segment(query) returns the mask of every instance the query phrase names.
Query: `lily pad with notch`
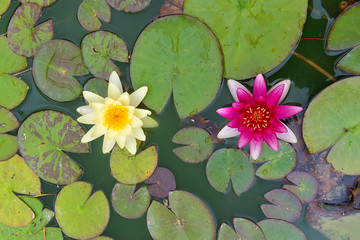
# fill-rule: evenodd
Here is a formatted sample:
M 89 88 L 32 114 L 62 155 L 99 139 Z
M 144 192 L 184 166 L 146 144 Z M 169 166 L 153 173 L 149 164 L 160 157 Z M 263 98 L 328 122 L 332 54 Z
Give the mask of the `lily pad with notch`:
M 145 184 L 151 184 L 147 186 L 147 188 L 150 194 L 154 197 L 161 198 L 167 198 L 170 191 L 174 191 L 176 188 L 176 183 L 174 175 L 169 169 L 161 167 L 157 167 L 154 172 L 149 178 L 144 181 Z
M 34 3 L 38 5 L 43 7 L 47 7 L 53 4 L 53 2 L 54 4 L 56 0 L 19 0 L 20 2 L 24 4 L 27 3 Z
M 303 203 L 308 203 L 312 202 L 315 198 L 316 197 L 319 186 L 317 179 L 309 173 L 303 172 L 291 172 L 287 177 L 287 179 L 291 182 L 295 184 L 296 185 L 284 185 L 283 188 L 291 192 L 297 196 L 301 201 Z
M 110 22 L 111 16 L 111 11 L 109 6 L 106 2 L 105 0 L 83 0 L 79 7 L 77 15 L 78 20 L 82 27 L 83 27 L 90 32 L 99 30 L 102 25 L 99 19 L 100 19 L 105 22 Z
M 106 0 L 107 3 L 112 7 L 119 11 L 128 12 L 137 12 L 142 10 L 149 6 L 152 0 Z
M 26 57 L 18 55 L 11 50 L 8 43 L 7 37 L 3 36 L 0 36 L 0 48 L 1 52 L 0 61 L 0 74 L 6 73 L 9 74 L 15 73 L 20 71 L 26 68 L 27 66 L 27 62 Z
M 16 129 L 19 125 L 17 118 L 7 109 L 2 107 L 0 107 L 0 161 L 3 161 L 8 159 L 15 155 L 18 150 L 17 138 L 15 136 L 4 134 L 2 134 Z
M 12 109 L 19 105 L 25 98 L 28 91 L 29 87 L 26 83 L 18 78 L 5 74 L 0 74 L 0 105 L 9 109 Z
M 235 230 L 235 231 L 228 225 L 225 223 L 221 224 L 220 228 L 218 232 L 218 240 L 236 240 L 240 239 L 245 240 L 265 240 L 265 238 L 263 233 L 259 226 L 253 222 L 245 218 L 235 218 L 233 219 L 233 223 Z
M 284 240 L 288 239 L 295 240 L 305 240 L 307 239 L 305 235 L 300 229 L 293 225 L 287 222 L 282 220 L 272 219 L 266 219 L 257 223 L 258 225 L 262 230 L 265 236 L 266 240 Z

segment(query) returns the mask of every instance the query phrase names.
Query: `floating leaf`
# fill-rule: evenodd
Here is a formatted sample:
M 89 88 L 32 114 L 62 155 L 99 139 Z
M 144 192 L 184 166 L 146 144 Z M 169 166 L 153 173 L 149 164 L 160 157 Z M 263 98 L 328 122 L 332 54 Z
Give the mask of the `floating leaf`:
M 9 135 L 5 134 L 0 134 L 0 161 L 3 161 L 8 159 L 15 155 L 18 150 L 17 140 L 16 136 Z
M 19 0 L 20 2 L 24 4 L 27 3 L 34 3 L 38 5 L 43 7 L 47 7 L 54 3 L 57 0 Z
M 360 74 L 360 68 L 358 63 L 360 62 L 360 46 L 357 46 L 348 53 L 338 62 L 336 66 L 339 68 L 343 69 L 345 71 L 355 74 Z M 360 40 L 359 38 L 359 42 L 360 44 Z
M 182 15 L 176 15 L 159 18 L 146 27 L 140 35 L 134 47 L 133 54 L 131 60 L 131 68 L 130 72 L 133 85 L 135 89 L 147 85 L 149 89 L 143 103 L 158 113 L 161 112 L 173 92 L 173 96 L 176 109 L 180 118 L 196 114 L 209 105 L 215 97 L 220 85 L 222 77 L 222 58 L 220 48 L 217 40 L 210 30 L 202 23 L 190 17 Z
M 93 195 L 91 195 L 92 187 L 90 183 L 78 181 L 80 182 L 75 182 L 64 187 L 59 193 L 55 202 L 55 215 L 57 222 L 65 234 L 71 238 L 80 239 L 87 239 L 95 237 L 101 234 L 104 230 L 108 223 L 110 215 L 110 210 L 108 201 L 104 194 L 101 190 L 96 191 Z
M 109 5 L 104 1 L 106 0 L 83 0 L 79 7 L 77 15 L 79 23 L 80 23 L 82 27 L 91 32 L 91 31 L 95 31 L 99 30 L 101 26 L 101 21 L 100 23 L 99 18 L 105 22 L 110 22 L 111 16 L 111 11 Z
M 119 11 L 130 12 L 137 12 L 142 10 L 148 6 L 151 2 L 153 0 L 106 0 L 107 3 L 112 7 Z
M 9 109 L 15 108 L 17 106 L 24 100 L 28 91 L 29 87 L 25 82 L 15 77 L 8 75 L 4 74 L 0 74 L 0 105 Z
M 116 183 L 114 187 L 112 192 L 111 199 L 112 205 L 116 212 L 121 216 L 125 218 L 131 219 L 135 219 L 141 217 L 147 210 L 150 203 L 150 196 L 149 192 L 145 186 L 142 187 L 135 192 L 136 185 L 129 185 L 120 183 Z
M 48 110 L 38 112 L 31 115 L 24 121 L 19 130 L 18 137 L 19 149 L 25 160 L 31 169 L 40 177 L 46 181 L 59 185 L 63 185 L 71 183 L 77 180 L 82 173 L 82 169 L 69 157 L 63 151 L 79 153 L 89 153 L 88 143 L 81 143 L 81 138 L 85 133 L 81 126 L 75 120 L 61 112 Z
M 21 194 L 36 195 L 41 194 L 40 185 L 40 180 L 27 165 L 24 160 L 24 159 L 17 155 L 6 161 L 0 162 L 0 197 L 0 223 L 10 227 L 23 227 L 29 224 L 35 217 L 34 212 L 22 201 L 13 193 L 15 192 Z
M 306 237 L 304 233 L 299 229 L 295 226 L 291 224 L 281 220 L 273 219 L 266 219 L 259 222 L 258 221 L 258 225 L 262 230 L 265 236 L 266 240 L 285 240 L 289 239 L 294 240 L 306 240 Z
M 240 239 L 245 240 L 265 240 L 264 234 L 263 233 L 261 229 L 256 224 L 249 220 L 244 218 L 234 218 L 233 222 L 235 230 L 235 231 L 228 225 L 225 223 L 222 224 L 218 232 L 218 240 L 236 240 Z
M 291 172 L 287 177 L 287 179 L 291 182 L 295 184 L 296 185 L 284 185 L 283 188 L 295 194 L 302 202 L 303 203 L 307 203 L 311 202 L 315 199 L 318 189 L 319 185 L 317 180 L 315 177 L 308 173 L 304 172 Z
M 291 1 L 285 0 L 262 1 L 214 0 L 187 0 L 184 4 L 184 14 L 190 15 L 195 17 L 207 24 L 218 38 L 224 55 L 224 77 L 238 79 L 247 79 L 255 76 L 260 73 L 264 73 L 273 69 L 280 64 L 290 55 L 300 38 L 307 14 L 308 0 Z
M 82 88 L 80 84 L 73 76 L 81 76 L 89 73 L 88 71 L 83 63 L 80 50 L 77 46 L 70 42 L 65 40 L 53 40 L 44 44 L 39 48 L 37 53 L 36 53 L 33 65 L 33 75 L 35 82 L 40 90 L 51 99 L 62 102 L 72 100 L 79 96 L 82 91 Z
M 251 159 L 252 163 L 259 163 L 266 162 L 258 168 L 255 175 L 263 179 L 269 180 L 280 179 L 284 177 L 290 173 L 294 168 L 296 164 L 296 155 L 294 150 L 290 144 L 284 142 L 279 140 L 279 150 L 275 151 L 268 146 L 267 144 L 263 144 L 262 150 L 260 155 L 257 160 Z
M 173 143 L 187 145 L 173 149 L 173 151 L 179 158 L 185 162 L 192 163 L 198 163 L 204 161 L 209 158 L 213 151 L 213 143 L 210 135 L 207 131 L 200 128 L 192 127 L 188 127 L 182 129 L 176 133 L 172 139 Z
M 207 206 L 197 197 L 185 191 L 174 191 L 169 194 L 170 209 L 154 200 L 150 206 L 147 213 L 147 227 L 153 239 L 163 240 L 176 239 L 202 239 L 215 240 L 215 227 L 213 218 Z
M 10 5 L 11 1 L 12 0 L 2 0 L 0 3 L 0 18 L 2 14 L 6 12 Z
M 136 155 L 131 155 L 125 148 L 121 149 L 116 145 L 111 154 L 110 161 L 111 174 L 118 182 L 128 184 L 135 184 L 143 181 L 147 179 L 151 176 L 155 169 L 158 161 L 158 157 L 157 152 L 155 146 L 151 146 L 140 153 Z
M 161 5 L 160 14 L 161 16 L 173 14 L 182 14 L 183 12 L 183 8 L 184 0 L 165 0 L 162 6 Z
M 206 169 L 206 174 L 210 184 L 216 190 L 225 194 L 229 185 L 230 180 L 231 180 L 233 188 L 236 194 L 239 195 L 242 193 L 247 191 L 252 185 L 254 181 L 254 169 L 252 164 L 248 160 L 249 158 L 247 154 L 240 150 L 234 149 L 220 149 L 213 153 L 213 154 L 208 161 Z
M 53 20 L 49 20 L 40 24 L 35 27 L 35 25 L 41 15 L 42 7 L 39 6 L 33 3 L 28 3 L 19 6 L 13 15 L 8 26 L 7 35 L 9 44 L 13 51 L 18 54 L 28 57 L 32 57 L 36 52 L 38 47 L 42 44 L 52 39 L 54 34 L 53 24 Z
M 8 42 L 7 37 L 3 36 L 0 36 L 0 48 L 1 52 L 0 59 L 0 74 L 5 73 L 11 74 L 22 70 L 26 68 L 27 66 L 27 61 L 25 57 L 21 56 L 18 55 L 13 52 L 9 46 Z
M 92 239 L 93 240 L 114 240 L 112 238 L 104 236 L 99 236 Z
M 17 118 L 7 109 L 3 107 L 0 107 L 0 133 L 5 133 L 16 129 L 19 125 Z
M 161 167 L 157 167 L 154 172 L 149 178 L 144 181 L 144 183 L 152 185 L 147 186 L 149 193 L 153 196 L 159 198 L 164 198 L 168 197 L 169 191 L 172 191 L 176 189 L 176 183 L 175 178 L 173 174 L 169 169 Z
M 111 60 L 111 59 L 122 62 L 128 62 L 128 50 L 127 46 L 123 40 L 119 37 L 113 33 L 105 31 L 98 31 L 86 35 L 82 41 L 81 45 L 81 49 L 85 64 L 89 70 L 94 76 L 102 78 L 108 80 L 112 71 L 116 71 L 120 76 L 121 74 L 119 70 L 115 64 Z
M 102 79 L 98 78 L 93 78 L 89 80 L 88 80 L 84 87 L 84 91 L 89 91 L 99 95 L 105 98 L 106 97 L 108 96 L 108 82 Z M 86 102 L 86 99 L 85 100 Z

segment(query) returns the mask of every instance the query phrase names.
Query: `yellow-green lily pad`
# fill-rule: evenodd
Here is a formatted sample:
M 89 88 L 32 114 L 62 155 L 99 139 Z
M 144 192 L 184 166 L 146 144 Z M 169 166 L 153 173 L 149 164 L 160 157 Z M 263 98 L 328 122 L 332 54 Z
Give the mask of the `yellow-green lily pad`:
M 5 74 L 0 74 L 0 105 L 9 109 L 12 109 L 19 105 L 25 98 L 28 91 L 29 87 L 26 83 L 18 78 Z
M 17 138 L 14 136 L 3 134 L 4 133 L 17 129 L 19 125 L 17 118 L 8 110 L 6 108 L 0 107 L 0 161 L 3 161 L 8 159 L 12 157 L 18 150 Z
M 111 11 L 109 6 L 106 2 L 105 0 L 83 0 L 79 7 L 77 15 L 79 23 L 80 23 L 82 27 L 83 27 L 90 32 L 99 30 L 102 25 L 99 19 L 103 20 L 105 22 L 110 22 L 111 16 Z
M 245 218 L 235 218 L 233 219 L 233 223 L 235 230 L 235 231 L 228 225 L 226 223 L 222 223 L 218 232 L 218 240 L 240 240 L 238 239 L 245 240 L 265 240 L 264 234 L 257 224 Z
M 128 12 L 137 12 L 142 10 L 146 8 L 150 4 L 152 0 L 106 0 L 107 3 L 112 7 L 119 11 Z
M 319 186 L 319 184 L 316 178 L 309 173 L 303 172 L 291 172 L 287 177 L 287 179 L 291 182 L 295 184 L 296 185 L 284 185 L 283 188 L 295 194 L 302 202 L 303 203 L 308 203 L 312 202 L 315 198 L 316 197 Z
M 272 219 L 266 219 L 259 222 L 258 221 L 258 225 L 262 230 L 265 236 L 266 240 L 290 240 L 288 239 L 295 240 L 306 240 L 306 237 L 304 233 L 299 229 L 295 226 L 287 222 L 282 220 Z
M 20 2 L 24 4 L 27 3 L 34 3 L 38 5 L 43 7 L 47 7 L 54 3 L 55 3 L 56 0 L 19 0 Z
M 14 114 L 13 114 L 7 109 L 3 107 L 0 107 L 0 134 L 3 133 L 5 133 L 16 129 L 19 125 L 18 121 Z
M 2 14 L 6 12 L 10 5 L 11 1 L 12 0 L 2 0 L 0 3 L 0 18 Z
M 3 36 L 0 36 L 0 48 L 1 52 L 0 59 L 0 74 L 6 73 L 9 74 L 15 73 L 24 69 L 27 67 L 27 62 L 26 57 L 22 56 L 20 56 L 14 53 L 9 46 L 8 42 L 7 37 Z

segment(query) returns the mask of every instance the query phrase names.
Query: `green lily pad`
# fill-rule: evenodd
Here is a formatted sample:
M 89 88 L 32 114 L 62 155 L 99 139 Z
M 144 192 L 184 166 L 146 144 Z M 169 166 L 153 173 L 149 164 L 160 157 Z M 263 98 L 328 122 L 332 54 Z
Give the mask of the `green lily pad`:
M 132 83 L 135 89 L 139 88 L 143 86 L 148 86 L 149 90 L 144 100 L 144 104 L 158 113 L 161 112 L 173 92 L 173 96 L 176 109 L 180 118 L 196 114 L 209 105 L 216 95 L 220 86 L 222 78 L 222 58 L 220 48 L 217 40 L 213 34 L 206 25 L 190 17 L 182 15 L 174 15 L 165 17 L 159 18 L 151 23 L 143 30 L 135 44 L 131 60 L 130 71 Z
M 152 146 L 148 148 L 136 155 L 131 155 L 125 148 L 123 149 L 116 145 L 111 154 L 110 161 L 111 174 L 118 182 L 128 184 L 135 184 L 143 181 L 147 179 L 152 175 L 155 170 L 158 161 L 158 157 L 156 147 Z
M 207 206 L 197 197 L 185 191 L 174 191 L 169 194 L 170 209 L 158 202 L 153 200 L 147 212 L 147 227 L 153 239 L 163 240 L 176 239 L 195 239 L 202 240 L 200 239 L 215 240 L 215 227 L 213 218 Z
M 255 163 L 259 163 L 266 162 L 258 168 L 255 174 L 259 177 L 266 180 L 271 180 L 280 179 L 284 177 L 290 173 L 294 168 L 296 164 L 296 155 L 294 150 L 291 145 L 285 142 L 279 140 L 279 150 L 275 151 L 268 146 L 267 144 L 263 144 L 262 150 L 260 155 L 257 160 L 251 159 L 251 162 Z
M 120 77 L 121 74 L 120 71 L 117 67 L 111 60 L 111 59 L 122 62 L 128 62 L 129 57 L 128 53 L 128 49 L 126 43 L 119 37 L 113 33 L 106 31 L 98 31 L 86 35 L 82 41 L 81 46 L 81 50 L 84 60 L 85 64 L 89 70 L 94 76 L 108 80 L 112 71 L 116 71 Z
M 92 239 L 93 240 L 114 240 L 112 238 L 104 236 L 99 236 Z
M 38 5 L 43 7 L 47 7 L 54 3 L 57 0 L 19 0 L 20 2 L 24 4 L 27 3 L 34 3 Z
M 24 159 L 17 155 L 6 161 L 0 162 L 0 197 L 1 195 L 0 204 L 0 224 L 2 224 L 11 227 L 23 227 L 29 224 L 35 218 L 35 214 L 29 207 L 29 206 L 19 199 L 14 193 L 33 195 L 37 195 L 41 194 L 40 185 L 40 180 L 27 165 L 24 160 Z
M 32 57 L 36 52 L 38 47 L 44 43 L 52 39 L 54 34 L 53 24 L 53 20 L 49 20 L 40 24 L 35 27 L 35 25 L 41 15 L 42 7 L 39 6 L 33 3 L 28 3 L 19 6 L 13 15 L 8 26 L 7 35 L 9 44 L 13 51 L 18 54 L 28 57 Z
M 79 48 L 71 42 L 64 40 L 52 40 L 40 46 L 37 53 L 36 53 L 33 65 L 33 76 L 36 84 L 43 93 L 53 100 L 63 102 L 72 100 L 79 96 L 83 89 L 78 81 L 72 76 L 81 76 L 89 73 L 88 71 L 83 63 L 81 53 Z
M 87 239 L 95 237 L 101 234 L 104 230 L 108 223 L 110 215 L 110 210 L 108 201 L 104 193 L 100 190 L 91 195 L 92 187 L 90 183 L 79 181 L 65 186 L 59 193 L 55 202 L 55 215 L 57 222 L 64 233 L 71 238 L 80 239 Z
M 144 9 L 150 4 L 152 0 L 106 0 L 107 3 L 112 7 L 119 11 L 130 12 L 136 12 L 140 11 Z
M 18 139 L 19 149 L 29 167 L 41 178 L 51 183 L 59 185 L 63 185 L 71 183 L 77 180 L 82 173 L 82 169 L 69 157 L 62 151 L 78 153 L 89 153 L 89 148 L 87 143 L 81 143 L 81 139 L 85 133 L 79 123 L 70 117 L 63 113 L 49 110 L 37 112 L 31 115 L 23 122 L 18 132 Z
M 338 62 L 336 66 L 339 68 L 343 69 L 344 71 L 359 75 L 360 73 L 360 68 L 358 63 L 360 62 L 360 46 L 358 46 L 354 48 L 348 53 Z M 359 38 L 359 42 L 360 44 L 360 40 Z
M 228 225 L 225 223 L 222 224 L 218 232 L 218 240 L 238 240 L 240 239 L 245 240 L 265 240 L 264 234 L 263 233 L 261 229 L 253 222 L 247 219 L 243 218 L 234 218 L 233 222 L 235 230 L 235 231 Z
M 3 161 L 8 159 L 15 155 L 18 150 L 17 140 L 16 136 L 14 136 L 6 134 L 0 134 L 0 161 Z
M 206 174 L 210 184 L 217 191 L 224 193 L 228 190 L 230 179 L 234 190 L 237 195 L 239 195 L 247 191 L 251 187 L 253 183 L 255 178 L 253 165 L 249 161 L 249 156 L 244 152 L 240 150 L 236 149 L 220 149 L 213 153 L 213 154 L 208 161 L 206 169 Z
M 147 210 L 149 206 L 150 202 L 150 196 L 149 192 L 145 186 L 142 187 L 135 192 L 136 185 L 132 185 L 117 183 L 114 187 L 112 192 L 111 199 L 112 205 L 116 212 L 121 216 L 125 218 L 131 219 L 135 219 L 141 217 Z
M 0 105 L 9 109 L 15 108 L 17 106 L 24 100 L 28 91 L 29 87 L 25 82 L 15 77 L 5 74 L 0 74 Z
M 218 38 L 224 55 L 224 60 L 225 66 L 224 73 L 224 77 L 238 79 L 247 79 L 255 76 L 260 73 L 264 73 L 273 69 L 280 64 L 291 54 L 301 35 L 307 14 L 308 0 L 302 0 L 295 1 L 281 0 L 263 1 L 241 0 L 224 0 L 220 1 L 216 0 L 186 0 L 184 3 L 184 13 L 197 18 L 207 24 Z
M 0 18 L 2 14 L 6 12 L 10 5 L 11 1 L 12 0 L 2 0 L 0 3 Z
M 102 79 L 98 78 L 93 78 L 89 80 L 88 80 L 85 85 L 84 87 L 84 91 L 89 91 L 99 95 L 105 98 L 106 97 L 108 96 L 108 82 Z M 85 100 L 86 102 L 86 99 Z
M 214 146 L 210 134 L 205 130 L 200 128 L 194 127 L 188 127 L 182 129 L 176 133 L 172 139 L 173 143 L 187 145 L 173 149 L 173 151 L 179 158 L 185 162 L 192 163 L 198 163 L 204 161 L 209 158 L 213 151 Z
M 319 186 L 318 182 L 316 178 L 310 174 L 305 172 L 291 172 L 287 177 L 287 179 L 291 182 L 295 184 L 296 185 L 284 185 L 283 188 L 293 193 L 300 199 L 302 203 L 307 203 L 311 202 L 315 199 Z
M 3 107 L 0 107 L 0 133 L 5 133 L 16 129 L 19 125 L 18 121 L 14 114 L 13 114 L 7 109 Z
M 13 52 L 9 46 L 8 42 L 7 37 L 3 36 L 0 36 L 0 48 L 1 52 L 0 59 L 0 74 L 4 73 L 8 73 L 9 74 L 18 72 L 26 68 L 27 66 L 27 61 L 25 57 L 21 56 L 18 55 Z
M 101 23 L 99 19 L 103 20 L 105 22 L 110 22 L 111 16 L 111 11 L 109 6 L 106 2 L 105 0 L 83 0 L 79 7 L 77 15 L 79 23 L 80 23 L 82 27 L 83 27 L 90 32 L 99 30 L 102 24 Z
M 360 104 L 359 106 L 360 97 L 358 90 L 360 87 L 360 77 L 351 77 L 335 83 L 323 90 L 317 97 L 313 99 L 305 113 L 303 124 L 303 136 L 310 153 L 320 152 L 330 147 L 332 147 L 327 157 L 327 161 L 331 163 L 337 172 L 350 175 L 360 175 L 360 169 Z
M 264 214 L 268 218 L 274 218 L 284 220 L 289 222 L 293 222 L 299 218 L 301 214 L 302 210 L 302 205 L 300 201 L 297 196 L 290 192 L 285 190 L 279 189 L 275 189 L 268 192 L 264 195 L 265 199 L 274 204 L 261 204 L 261 208 Z
M 273 219 L 266 219 L 259 222 L 258 221 L 258 225 L 262 230 L 265 236 L 266 240 L 289 240 L 287 239 L 296 240 L 306 240 L 306 237 L 304 233 L 299 229 L 295 226 L 287 222 L 281 220 Z

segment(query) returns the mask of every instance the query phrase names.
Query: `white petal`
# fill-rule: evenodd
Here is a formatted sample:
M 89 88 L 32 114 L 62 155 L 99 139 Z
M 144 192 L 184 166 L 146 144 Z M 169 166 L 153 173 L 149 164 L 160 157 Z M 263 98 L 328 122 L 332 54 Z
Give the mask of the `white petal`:
M 118 100 L 121 104 L 123 106 L 129 106 L 130 100 L 130 98 L 128 92 L 124 92 L 118 99 Z
M 102 150 L 104 154 L 107 153 L 109 153 L 113 148 L 116 142 L 114 139 L 112 139 L 110 140 L 105 134 L 104 138 Z
M 76 120 L 79 122 L 85 124 L 94 124 L 94 119 L 96 118 L 97 114 L 94 112 L 92 113 L 81 116 Z
M 137 128 L 143 126 L 143 121 L 138 118 L 135 116 L 134 115 L 130 122 L 132 128 Z
M 127 138 L 126 135 L 122 134 L 121 134 L 116 137 L 116 141 L 120 148 L 124 148 L 126 139 Z
M 91 103 L 90 106 L 93 111 L 98 112 L 103 110 L 104 108 L 104 104 L 102 103 Z
M 133 127 L 132 129 L 132 126 L 129 124 L 125 126 L 119 133 L 120 134 L 127 136 L 131 135 Z
M 87 91 L 83 91 L 83 95 L 86 100 L 90 103 L 96 102 L 99 103 L 104 103 L 104 98 L 94 93 Z
M 112 98 L 113 100 L 117 100 L 121 95 L 121 93 L 117 86 L 114 84 L 110 82 L 109 81 L 108 88 L 108 97 Z
M 287 95 L 288 92 L 290 88 L 291 82 L 290 80 L 284 80 L 276 84 L 271 88 L 270 89 L 267 94 L 268 94 L 272 91 L 277 87 L 282 84 L 284 84 L 284 89 L 282 94 L 278 102 L 279 105 L 283 100 L 284 100 Z
M 231 94 L 235 100 L 236 101 L 238 102 L 239 100 L 237 94 L 237 89 L 240 88 L 247 92 L 250 96 L 254 96 L 252 94 L 245 86 L 238 82 L 234 80 L 230 79 L 227 82 L 227 84 Z
M 130 154 L 135 155 L 137 149 L 136 148 L 136 141 L 134 137 L 130 136 L 129 135 L 126 139 L 125 143 L 125 147 L 126 147 Z
M 227 126 L 226 126 L 218 133 L 217 137 L 220 138 L 229 138 L 234 137 L 240 135 L 240 133 L 237 128 L 231 128 Z
M 91 137 L 96 138 L 97 138 L 103 135 L 107 132 L 107 128 L 105 126 L 101 125 L 96 125 L 94 126 L 95 128 L 91 136 Z
M 276 133 L 277 137 L 282 140 L 286 142 L 293 143 L 297 143 L 297 139 L 295 135 L 291 129 L 283 123 L 283 124 L 287 129 L 288 131 L 285 133 Z
M 108 130 L 107 129 L 106 136 L 110 139 L 115 139 L 118 134 L 118 132 L 111 128 Z
M 115 71 L 113 71 L 110 76 L 109 81 L 109 83 L 113 83 L 119 90 L 121 95 L 123 93 L 123 89 L 122 86 L 121 81 L 118 75 Z
M 133 128 L 132 131 L 132 136 L 141 141 L 145 141 L 146 139 L 146 137 L 142 128 L 140 127 L 138 128 Z
M 142 118 L 146 117 L 146 116 L 151 114 L 151 111 L 143 109 L 136 108 L 134 112 L 134 115 L 139 118 L 141 119 Z
M 148 90 L 148 87 L 144 86 L 145 87 L 142 87 L 133 92 L 130 96 L 130 105 L 137 107 L 139 105 L 146 95 Z
M 86 143 L 91 141 L 95 139 L 96 139 L 96 137 L 92 137 L 92 135 L 95 129 L 95 126 L 94 126 L 82 137 L 81 141 L 82 143 Z
M 142 127 L 145 128 L 153 128 L 158 126 L 158 123 L 152 118 L 148 116 L 145 117 L 140 120 L 143 122 L 143 123 Z
M 85 115 L 93 112 L 92 108 L 88 105 L 83 106 L 79 107 L 75 110 L 82 115 Z

